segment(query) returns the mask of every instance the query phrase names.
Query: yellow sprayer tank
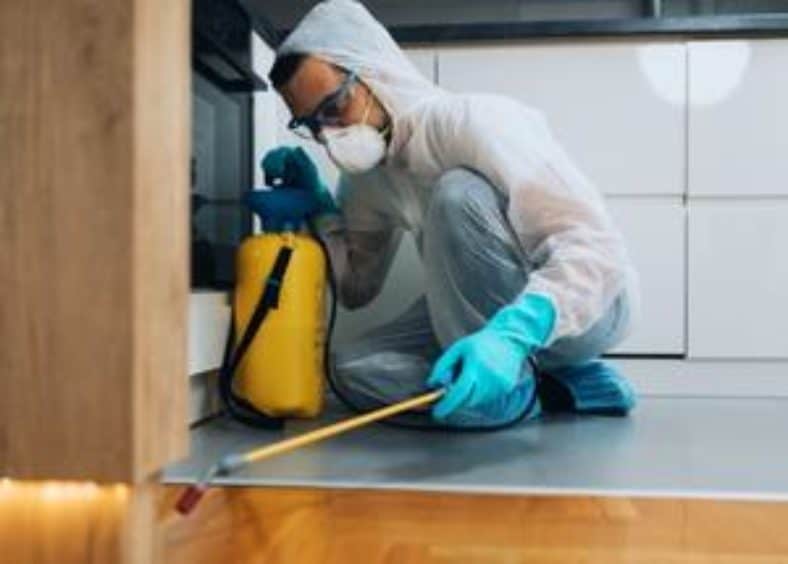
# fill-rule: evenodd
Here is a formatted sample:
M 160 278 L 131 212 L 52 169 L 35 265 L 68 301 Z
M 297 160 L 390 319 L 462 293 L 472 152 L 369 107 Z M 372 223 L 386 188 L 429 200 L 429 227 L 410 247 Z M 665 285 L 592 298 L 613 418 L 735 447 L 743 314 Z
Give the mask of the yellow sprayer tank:
M 239 364 L 234 383 L 236 394 L 269 417 L 314 417 L 322 411 L 324 390 L 326 260 L 321 247 L 311 236 L 291 231 L 265 233 L 247 238 L 239 249 L 237 257 L 237 274 L 234 308 L 237 346 L 261 296 L 280 249 L 288 246 L 292 248 L 292 255 L 281 286 L 278 306 L 270 311 Z

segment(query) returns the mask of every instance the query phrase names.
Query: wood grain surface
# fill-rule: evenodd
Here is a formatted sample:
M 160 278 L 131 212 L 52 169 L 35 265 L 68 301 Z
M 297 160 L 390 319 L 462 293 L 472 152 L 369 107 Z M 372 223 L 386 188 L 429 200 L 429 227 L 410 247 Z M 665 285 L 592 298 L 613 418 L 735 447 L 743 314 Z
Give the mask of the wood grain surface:
M 0 0 L 0 297 L 0 476 L 31 479 L 86 479 L 112 482 L 141 480 L 186 451 L 186 301 L 188 296 L 187 203 L 190 112 L 189 103 L 189 3 L 185 0 L 65 0 L 57 2 Z
M 170 510 L 179 488 L 165 488 L 159 500 L 159 516 L 164 559 L 168 564 L 249 563 L 349 564 L 406 563 L 482 563 L 509 564 L 529 562 L 625 563 L 685 563 L 767 564 L 788 563 L 788 504 L 700 500 L 561 497 L 474 496 L 395 492 L 261 489 L 243 488 L 212 490 L 193 515 L 185 519 L 174 518 Z
M 21 482 L 2 480 L 0 484 L 0 562 L 4 564 L 153 564 L 159 560 L 154 504 L 157 486 L 152 482 L 131 487 L 121 484 L 102 486 L 89 482 Z

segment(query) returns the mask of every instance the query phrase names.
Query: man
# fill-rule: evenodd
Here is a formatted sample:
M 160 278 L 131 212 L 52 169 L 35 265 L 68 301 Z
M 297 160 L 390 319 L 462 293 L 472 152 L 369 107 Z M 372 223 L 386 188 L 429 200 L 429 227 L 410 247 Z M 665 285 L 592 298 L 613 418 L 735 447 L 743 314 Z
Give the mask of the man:
M 431 388 L 445 387 L 446 393 L 431 411 L 434 423 L 456 427 L 493 428 L 536 415 L 541 409 L 625 415 L 634 405 L 634 395 L 627 381 L 598 357 L 625 337 L 637 306 L 637 282 L 620 235 L 612 224 L 599 193 L 573 165 L 552 136 L 543 115 L 508 98 L 490 95 L 455 95 L 438 88 L 421 76 L 381 25 L 357 1 L 330 0 L 317 5 L 281 45 L 270 78 L 292 111 L 291 129 L 324 145 L 333 160 L 343 172 L 336 201 L 318 176 L 317 169 L 301 149 L 282 147 L 265 156 L 264 167 L 268 179 L 279 177 L 313 190 L 323 212 L 316 222 L 330 252 L 341 303 L 352 308 L 367 305 L 379 292 L 404 231 L 413 232 L 426 269 L 426 294 L 400 318 L 335 354 L 334 384 L 339 394 L 360 409 L 373 408 Z M 423 413 L 407 421 L 425 423 L 431 420 Z

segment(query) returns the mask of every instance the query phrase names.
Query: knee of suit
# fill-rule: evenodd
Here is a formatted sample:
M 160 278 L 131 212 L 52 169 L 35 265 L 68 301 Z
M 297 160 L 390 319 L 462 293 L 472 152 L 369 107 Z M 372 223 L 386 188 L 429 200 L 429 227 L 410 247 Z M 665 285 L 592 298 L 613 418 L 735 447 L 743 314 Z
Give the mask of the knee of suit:
M 443 173 L 436 183 L 429 211 L 429 223 L 433 226 L 439 226 L 450 229 L 465 227 L 472 221 L 475 226 L 480 227 L 479 218 L 484 215 L 484 210 L 488 208 L 495 209 L 497 204 L 493 187 L 481 176 L 470 170 L 462 168 L 456 168 Z

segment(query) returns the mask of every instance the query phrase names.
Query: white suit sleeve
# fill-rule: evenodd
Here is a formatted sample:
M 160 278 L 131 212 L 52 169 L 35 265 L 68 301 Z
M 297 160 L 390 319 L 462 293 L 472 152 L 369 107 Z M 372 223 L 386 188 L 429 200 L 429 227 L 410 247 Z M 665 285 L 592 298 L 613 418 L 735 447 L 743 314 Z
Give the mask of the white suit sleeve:
M 508 198 L 508 217 L 529 259 L 535 266 L 523 291 L 542 294 L 551 299 L 556 309 L 557 320 L 548 344 L 561 337 L 581 335 L 602 316 L 624 286 L 628 261 L 622 238 L 611 222 L 599 193 L 572 164 L 550 133 L 542 115 L 506 98 L 489 96 L 457 97 L 453 109 L 440 108 L 434 135 L 441 136 L 431 142 L 445 169 L 457 166 L 467 166 L 482 174 Z
M 329 252 L 333 273 L 337 283 L 338 297 L 341 304 L 349 309 L 363 307 L 379 294 L 402 238 L 402 230 L 382 210 L 378 210 L 371 190 L 364 190 L 364 186 L 356 187 L 343 176 L 340 182 L 337 198 L 341 214 L 321 217 L 317 223 L 318 232 Z

